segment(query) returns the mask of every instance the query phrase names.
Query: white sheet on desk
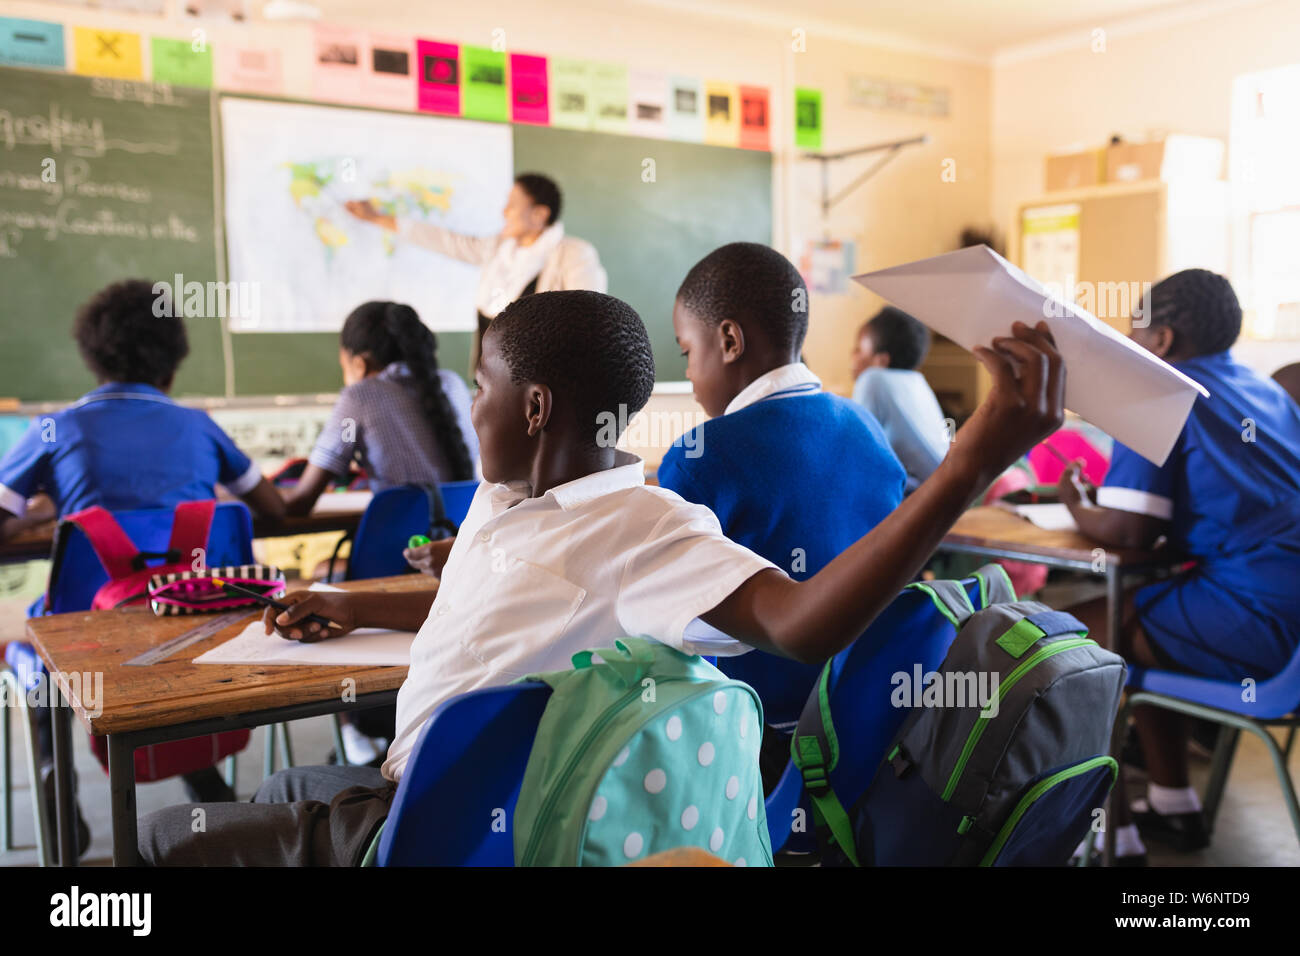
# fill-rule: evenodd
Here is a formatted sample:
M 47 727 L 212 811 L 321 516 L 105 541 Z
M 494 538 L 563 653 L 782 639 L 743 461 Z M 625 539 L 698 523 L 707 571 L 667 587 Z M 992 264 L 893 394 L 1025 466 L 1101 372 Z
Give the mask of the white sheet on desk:
M 1205 388 L 1084 310 L 1051 296 L 1038 282 L 985 246 L 975 247 L 853 277 L 858 282 L 968 350 L 979 344 L 987 347 L 995 336 L 1009 335 L 1012 322 L 1018 319 L 1031 327 L 1046 320 L 1064 360 L 1067 372 L 1065 401 L 1068 408 L 1156 464 L 1164 465 L 1198 394 L 1209 395 Z
M 1078 528 L 1067 506 L 1061 503 L 1044 503 L 1040 504 L 1023 504 L 1015 506 L 1014 511 L 1041 529 L 1052 531 L 1077 531 Z
M 312 510 L 312 514 L 330 514 L 344 512 L 355 512 L 364 511 L 373 497 L 373 493 L 369 491 L 346 491 L 342 492 L 329 492 L 321 494 Z
M 313 643 L 303 643 L 282 638 L 277 634 L 265 635 L 263 622 L 259 619 L 252 622 L 238 635 L 208 651 L 194 660 L 195 664 L 278 665 L 409 666 L 410 648 L 416 633 L 366 628 L 356 630 L 344 636 Z

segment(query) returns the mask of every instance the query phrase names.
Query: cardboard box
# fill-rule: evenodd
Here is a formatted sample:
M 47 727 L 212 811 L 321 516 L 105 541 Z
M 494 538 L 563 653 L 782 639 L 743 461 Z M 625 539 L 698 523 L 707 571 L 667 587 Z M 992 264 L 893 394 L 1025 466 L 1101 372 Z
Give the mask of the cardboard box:
M 1106 151 L 1105 182 L 1131 182 L 1154 179 L 1169 181 L 1195 180 L 1212 181 L 1221 178 L 1225 146 L 1221 140 L 1207 137 L 1172 135 L 1160 140 L 1144 143 L 1123 143 L 1109 146 Z
M 1090 150 L 1082 152 L 1048 157 L 1046 163 L 1046 191 L 1069 190 L 1096 185 L 1104 181 L 1106 154 L 1104 150 Z

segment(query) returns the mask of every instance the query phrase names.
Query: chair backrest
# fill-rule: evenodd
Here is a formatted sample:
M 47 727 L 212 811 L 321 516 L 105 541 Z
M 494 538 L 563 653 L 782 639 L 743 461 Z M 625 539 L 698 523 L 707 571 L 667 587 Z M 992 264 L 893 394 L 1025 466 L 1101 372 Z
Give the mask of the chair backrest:
M 429 530 L 430 516 L 429 492 L 421 486 L 399 486 L 376 493 L 363 514 L 354 536 L 346 574 L 346 580 L 366 579 L 408 573 L 412 570 L 402 555 L 411 535 L 424 533 Z
M 1300 404 L 1300 363 L 1293 363 L 1276 370 L 1271 376 L 1296 402 Z
M 50 614 L 87 610 L 91 607 L 96 593 L 109 579 L 85 534 L 72 523 L 62 522 L 57 532 L 45 606 Z M 245 504 L 237 502 L 220 502 L 215 509 L 206 549 L 205 562 L 208 567 L 253 563 L 251 514 Z M 173 516 L 172 508 L 162 508 L 115 512 L 112 516 L 140 551 L 165 551 L 170 539 Z
M 463 522 L 480 482 L 476 479 L 444 483 L 438 485 L 443 497 L 444 509 L 446 516 L 452 523 L 459 525 Z
M 428 717 L 406 766 L 380 839 L 377 861 L 382 866 L 446 865 L 471 866 L 514 866 L 513 818 L 521 784 L 541 718 L 552 689 L 539 681 L 473 690 L 443 703 Z

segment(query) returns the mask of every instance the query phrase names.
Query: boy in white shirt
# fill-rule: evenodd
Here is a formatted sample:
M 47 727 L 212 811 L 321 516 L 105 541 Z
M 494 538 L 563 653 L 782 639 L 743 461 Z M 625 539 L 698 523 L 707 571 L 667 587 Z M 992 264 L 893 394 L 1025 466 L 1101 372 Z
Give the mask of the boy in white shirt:
M 385 817 L 421 726 L 441 702 L 473 688 L 507 683 L 526 673 L 566 667 L 572 654 L 625 634 L 650 637 L 687 651 L 735 655 L 752 646 L 810 662 L 824 660 L 852 642 L 912 577 L 965 507 L 1007 464 L 1060 425 L 1065 372 L 1047 331 L 1020 326 L 977 353 L 994 376 L 994 389 L 967 427 L 969 440 L 902 507 L 813 578 L 797 584 L 767 561 L 725 538 L 713 513 L 666 490 L 644 486 L 640 461 L 600 440 L 609 420 L 626 421 L 647 402 L 655 378 L 650 342 L 638 315 L 625 303 L 600 293 L 572 291 L 526 296 L 503 311 L 486 334 L 472 413 L 485 479 L 449 552 L 438 591 L 395 594 L 300 592 L 287 598 L 295 607 L 266 624 L 290 639 L 319 640 L 323 632 L 301 619 L 314 611 L 343 626 L 341 633 L 361 625 L 419 630 L 411 651 L 410 673 L 398 696 L 397 734 L 381 772 L 362 767 L 295 768 L 269 778 L 251 803 L 207 806 L 205 833 L 191 832 L 192 807 L 167 808 L 142 820 L 139 851 L 149 864 L 356 865 Z M 689 634 L 711 629 L 714 636 L 696 642 Z

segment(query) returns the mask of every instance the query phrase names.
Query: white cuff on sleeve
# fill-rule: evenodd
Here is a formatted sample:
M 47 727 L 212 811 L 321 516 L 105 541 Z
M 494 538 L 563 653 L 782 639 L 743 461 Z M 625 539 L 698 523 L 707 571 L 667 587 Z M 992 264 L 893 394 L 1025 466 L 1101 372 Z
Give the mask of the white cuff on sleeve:
M 1103 486 L 1097 489 L 1097 504 L 1102 507 L 1145 515 L 1169 521 L 1173 514 L 1173 501 L 1166 497 L 1139 490 L 1126 488 Z
M 263 476 L 258 466 L 254 461 L 249 467 L 245 473 L 232 482 L 224 484 L 226 488 L 233 494 L 237 496 L 242 496 L 251 491 L 262 480 Z
M 21 517 L 26 512 L 27 501 L 26 497 L 0 483 L 0 507 L 17 517 Z

